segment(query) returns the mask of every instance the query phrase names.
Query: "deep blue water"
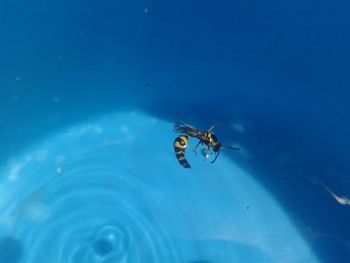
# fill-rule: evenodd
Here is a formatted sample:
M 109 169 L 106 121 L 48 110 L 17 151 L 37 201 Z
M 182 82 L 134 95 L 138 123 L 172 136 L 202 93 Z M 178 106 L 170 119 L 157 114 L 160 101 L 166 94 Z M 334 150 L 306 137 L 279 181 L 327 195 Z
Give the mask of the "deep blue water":
M 349 206 L 339 204 L 325 188 L 338 195 L 350 198 L 350 164 L 348 156 L 350 127 L 350 52 L 349 1 L 339 1 L 177 1 L 172 3 L 164 1 L 42 1 L 6 0 L 0 2 L 0 117 L 2 125 L 0 140 L 0 262 L 213 262 L 348 262 L 350 258 Z M 177 134 L 173 133 L 171 123 L 177 120 L 184 120 L 201 129 L 206 129 L 216 122 L 215 133 L 224 144 L 239 145 L 241 152 L 224 152 L 213 165 L 188 151 L 187 155 L 193 167 L 188 171 L 179 166 L 173 152 L 173 141 Z M 190 148 L 197 142 L 191 139 Z

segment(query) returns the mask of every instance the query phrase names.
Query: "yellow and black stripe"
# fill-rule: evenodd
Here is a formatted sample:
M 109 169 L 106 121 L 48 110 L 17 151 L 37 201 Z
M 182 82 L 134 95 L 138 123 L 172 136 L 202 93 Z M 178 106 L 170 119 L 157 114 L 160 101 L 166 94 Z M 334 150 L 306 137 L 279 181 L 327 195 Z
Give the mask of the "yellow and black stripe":
M 190 168 L 191 167 L 185 157 L 185 152 L 187 148 L 188 144 L 188 136 L 186 136 L 182 135 L 182 136 L 177 137 L 174 142 L 174 150 L 177 158 L 179 162 L 182 166 L 186 168 Z

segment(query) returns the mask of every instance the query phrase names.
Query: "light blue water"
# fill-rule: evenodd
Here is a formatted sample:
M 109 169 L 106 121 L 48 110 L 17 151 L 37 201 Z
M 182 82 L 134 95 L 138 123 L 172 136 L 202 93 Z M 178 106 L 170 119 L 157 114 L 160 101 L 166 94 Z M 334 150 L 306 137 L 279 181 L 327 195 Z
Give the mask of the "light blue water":
M 33 145 L 19 156 L 11 160 L 1 171 L 1 188 L 3 192 L 1 203 L 2 216 L 0 221 L 2 234 L 15 240 L 19 248 L 11 253 L 21 253 L 23 262 L 197 262 L 201 260 L 207 262 L 317 262 L 316 258 L 296 228 L 278 203 L 250 174 L 231 161 L 223 154 L 215 166 L 203 161 L 203 156 L 188 156 L 193 169 L 184 169 L 176 161 L 171 145 L 174 134 L 171 129 L 171 124 L 139 112 L 128 112 L 105 115 L 61 131 Z
M 350 199 L 348 150 L 350 146 L 350 102 L 349 2 L 343 0 L 327 1 L 216 1 L 180 0 L 176 2 L 137 0 L 73 1 L 3 0 L 0 6 L 0 263 L 53 262 L 206 262 L 348 262 L 350 257 L 350 206 L 339 204 L 329 191 Z M 206 129 L 215 123 L 220 123 L 214 130 L 221 144 L 240 146 L 240 152 L 223 152 L 215 163 L 203 162 L 203 156 L 191 153 L 196 141 L 191 139 L 187 155 L 193 169 L 185 170 L 179 165 L 173 151 L 173 140 L 178 134 L 172 132 L 172 122 L 182 120 L 200 129 Z

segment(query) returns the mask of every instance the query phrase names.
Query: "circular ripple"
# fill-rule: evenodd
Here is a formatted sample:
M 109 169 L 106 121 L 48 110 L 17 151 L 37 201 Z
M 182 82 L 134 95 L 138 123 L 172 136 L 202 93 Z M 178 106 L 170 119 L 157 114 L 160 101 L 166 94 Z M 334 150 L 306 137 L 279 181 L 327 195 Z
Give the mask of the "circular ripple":
M 152 194 L 147 187 L 134 178 L 119 177 L 118 174 L 126 174 L 119 169 L 107 167 L 100 165 L 96 167 L 92 165 L 85 165 L 85 168 L 76 169 L 67 172 L 69 177 L 65 179 L 60 178 L 55 182 L 50 184 L 50 192 L 46 193 L 46 204 L 49 208 L 48 214 L 44 222 L 36 227 L 31 228 L 27 234 L 28 240 L 37 240 L 31 244 L 35 253 L 28 254 L 29 262 L 36 262 L 46 254 L 47 250 L 41 254 L 40 247 L 54 238 L 50 253 L 59 259 L 58 262 L 77 262 L 78 258 L 84 257 L 89 262 L 141 262 L 146 256 L 155 263 L 160 258 L 162 253 L 167 254 L 169 249 L 162 249 L 167 243 L 157 239 L 166 239 L 166 234 L 162 228 L 162 221 L 153 214 L 151 205 L 156 202 L 152 199 Z
M 141 132 L 146 129 L 151 130 L 155 123 L 141 121 L 136 118 L 135 122 L 128 124 L 107 119 L 97 124 L 78 126 L 47 141 L 16 162 L 11 163 L 13 191 L 20 201 L 14 207 L 7 207 L 7 214 L 11 215 L 11 231 L 15 232 L 31 249 L 26 251 L 24 256 L 27 263 L 46 262 L 145 262 L 162 262 L 174 253 L 165 225 L 170 221 L 160 214 L 155 213 L 154 206 L 157 202 L 152 187 L 146 183 L 128 160 L 136 153 L 145 157 L 142 142 L 134 141 L 134 134 L 128 131 L 132 129 Z M 145 162 L 142 160 L 139 165 Z

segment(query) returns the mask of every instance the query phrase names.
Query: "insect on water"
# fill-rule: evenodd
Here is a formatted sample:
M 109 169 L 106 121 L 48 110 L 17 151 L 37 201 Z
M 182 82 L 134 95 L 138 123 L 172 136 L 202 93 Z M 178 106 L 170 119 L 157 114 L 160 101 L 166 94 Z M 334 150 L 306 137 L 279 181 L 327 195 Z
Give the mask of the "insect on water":
M 201 130 L 197 129 L 190 125 L 186 123 L 178 124 L 174 122 L 173 127 L 175 132 L 183 134 L 177 137 L 174 142 L 174 148 L 175 154 L 179 162 L 183 167 L 187 168 L 191 167 L 186 158 L 185 157 L 185 153 L 188 147 L 189 142 L 189 138 L 195 138 L 199 140 L 197 144 L 194 149 L 194 153 L 200 144 L 204 147 L 205 153 L 205 159 L 208 159 L 212 151 L 216 153 L 215 158 L 209 163 L 214 163 L 220 154 L 221 150 L 226 149 L 238 150 L 240 149 L 235 147 L 229 146 L 222 146 L 218 140 L 216 136 L 212 131 L 216 124 L 206 131 Z

